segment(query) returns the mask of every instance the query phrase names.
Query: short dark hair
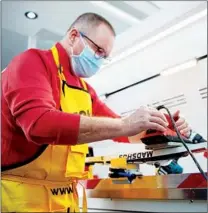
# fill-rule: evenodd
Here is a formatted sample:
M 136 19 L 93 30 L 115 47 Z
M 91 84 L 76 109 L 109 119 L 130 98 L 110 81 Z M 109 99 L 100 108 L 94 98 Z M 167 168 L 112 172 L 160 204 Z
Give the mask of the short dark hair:
M 116 35 L 115 31 L 113 27 L 110 23 L 109 21 L 108 21 L 103 17 L 95 13 L 85 13 L 81 15 L 71 24 L 71 25 L 68 30 L 69 31 L 74 27 L 81 31 L 85 33 L 87 33 L 92 29 L 99 26 L 102 23 L 109 27 L 109 28 L 112 32 L 114 36 Z

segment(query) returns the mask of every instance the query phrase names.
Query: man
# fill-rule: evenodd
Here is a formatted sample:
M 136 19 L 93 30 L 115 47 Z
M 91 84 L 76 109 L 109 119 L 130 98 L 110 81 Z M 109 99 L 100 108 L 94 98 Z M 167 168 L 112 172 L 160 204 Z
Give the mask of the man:
M 49 50 L 30 49 L 16 56 L 2 73 L 2 178 L 2 212 L 16 212 L 20 211 L 35 212 L 61 211 L 75 212 L 79 211 L 78 195 L 76 189 L 77 184 L 76 179 L 90 178 L 90 173 L 84 170 L 85 157 L 88 150 L 87 143 L 108 139 L 112 139 L 119 142 L 131 142 L 135 136 L 138 140 L 142 132 L 148 129 L 155 129 L 163 132 L 167 125 L 167 121 L 163 113 L 151 108 L 141 107 L 131 115 L 120 118 L 99 100 L 93 88 L 82 79 L 96 74 L 100 67 L 109 56 L 112 50 L 115 38 L 115 31 L 109 22 L 99 15 L 91 13 L 86 13 L 77 18 L 71 26 L 62 40 Z M 187 137 L 190 133 L 190 128 L 184 119 L 180 118 L 177 122 L 178 129 Z

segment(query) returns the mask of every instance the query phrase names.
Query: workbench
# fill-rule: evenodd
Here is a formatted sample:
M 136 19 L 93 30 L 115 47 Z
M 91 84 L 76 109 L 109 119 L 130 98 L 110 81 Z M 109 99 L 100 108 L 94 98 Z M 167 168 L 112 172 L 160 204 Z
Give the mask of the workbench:
M 122 212 L 160 212 L 198 212 L 207 212 L 207 183 L 199 173 L 195 173 L 193 174 L 181 174 L 173 175 L 151 176 L 143 176 L 136 179 L 130 184 L 125 178 L 113 179 L 109 178 L 103 179 L 97 179 L 82 181 L 80 182 L 87 188 L 88 206 L 89 212 L 101 212 L 109 210 L 111 212 L 117 211 Z

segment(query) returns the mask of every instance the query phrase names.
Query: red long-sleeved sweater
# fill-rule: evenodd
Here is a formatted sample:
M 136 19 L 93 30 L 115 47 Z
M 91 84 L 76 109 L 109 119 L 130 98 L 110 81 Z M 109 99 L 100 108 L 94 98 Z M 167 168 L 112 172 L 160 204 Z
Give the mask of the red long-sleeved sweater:
M 80 115 L 61 112 L 59 109 L 60 108 L 59 87 L 60 82 L 57 73 L 57 69 L 52 56 L 51 50 L 47 50 L 30 49 L 15 57 L 3 72 L 2 75 L 2 97 L 1 95 L 2 108 L 1 112 L 2 118 L 2 166 L 6 166 L 21 162 L 24 162 L 36 155 L 45 144 L 64 145 L 75 145 L 77 142 L 80 120 Z M 60 62 L 64 68 L 65 72 L 64 74 L 69 85 L 78 87 L 82 87 L 79 78 L 72 74 L 71 69 L 70 61 L 66 52 L 58 42 L 56 45 L 60 56 Z M 119 117 L 112 111 L 105 104 L 100 101 L 95 92 L 89 84 L 87 84 L 93 103 L 93 116 Z M 118 138 L 114 141 L 129 142 L 126 137 Z

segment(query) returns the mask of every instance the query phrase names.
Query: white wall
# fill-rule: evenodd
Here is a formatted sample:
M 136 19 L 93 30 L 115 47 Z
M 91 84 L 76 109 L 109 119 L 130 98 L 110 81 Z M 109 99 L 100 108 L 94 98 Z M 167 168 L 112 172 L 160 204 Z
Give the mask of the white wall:
M 3 70 L 8 64 L 12 59 L 14 57 L 19 54 L 19 53 L 24 51 L 27 49 L 28 41 L 28 37 L 20 34 L 16 32 L 12 31 L 2 28 L 2 41 L 1 58 L 2 62 L 1 66 L 1 70 Z
M 185 96 L 187 103 L 171 109 L 173 111 L 179 108 L 181 112 L 187 119 L 192 127 L 197 131 L 206 136 L 207 134 L 207 120 L 205 116 L 207 115 L 207 100 L 201 98 L 199 90 L 201 88 L 207 87 L 207 59 L 199 61 L 197 66 L 190 69 L 179 72 L 172 75 L 166 76 L 161 76 L 117 93 L 111 96 L 106 100 L 106 104 L 118 113 L 121 113 L 133 109 L 137 108 L 142 105 L 152 104 L 152 103 L 166 99 L 183 94 Z

